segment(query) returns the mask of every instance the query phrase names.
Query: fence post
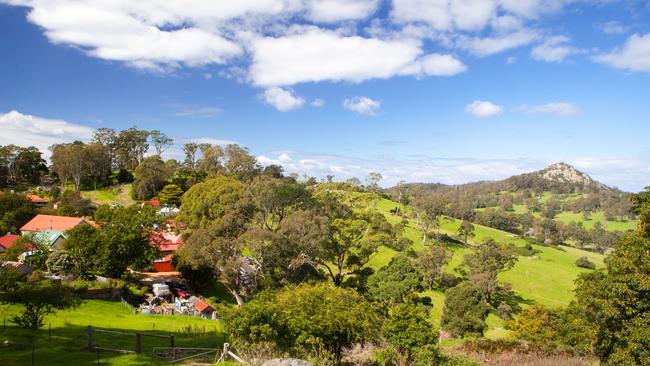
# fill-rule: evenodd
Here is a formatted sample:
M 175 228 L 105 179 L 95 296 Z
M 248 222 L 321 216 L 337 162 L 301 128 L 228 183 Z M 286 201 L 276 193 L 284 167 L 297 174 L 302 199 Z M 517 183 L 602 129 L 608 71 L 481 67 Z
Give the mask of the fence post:
M 170 347 L 173 348 L 175 347 L 174 335 L 171 335 L 169 336 L 170 340 Z
M 141 342 L 142 338 L 142 334 L 140 333 L 136 333 L 136 341 L 135 352 L 136 354 L 140 354 L 141 352 L 141 346 L 142 346 Z
M 87 329 L 87 346 L 89 350 L 92 350 L 94 348 L 93 337 L 93 330 L 92 326 L 88 326 Z

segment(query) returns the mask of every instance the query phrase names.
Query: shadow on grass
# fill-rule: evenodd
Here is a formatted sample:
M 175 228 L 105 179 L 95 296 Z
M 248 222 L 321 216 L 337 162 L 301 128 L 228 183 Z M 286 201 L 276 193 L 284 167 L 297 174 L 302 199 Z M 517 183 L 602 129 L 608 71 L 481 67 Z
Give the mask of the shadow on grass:
M 47 327 L 37 330 L 20 328 L 9 324 L 4 328 L 0 327 L 0 366 L 43 365 L 152 365 L 153 347 L 169 347 L 169 339 L 154 337 L 142 337 L 142 354 L 129 354 L 107 351 L 88 350 L 87 327 L 67 324 L 65 326 L 48 329 Z M 223 333 L 211 332 L 201 332 L 201 330 L 188 328 L 186 332 L 174 333 L 176 347 L 207 348 L 221 348 L 225 340 Z M 111 332 L 120 332 L 124 334 L 93 332 L 93 344 L 99 347 L 135 351 L 135 332 L 130 329 L 122 329 L 110 328 Z M 167 332 L 160 332 L 148 331 L 140 333 L 147 334 L 171 335 Z M 163 361 L 155 364 L 165 364 Z

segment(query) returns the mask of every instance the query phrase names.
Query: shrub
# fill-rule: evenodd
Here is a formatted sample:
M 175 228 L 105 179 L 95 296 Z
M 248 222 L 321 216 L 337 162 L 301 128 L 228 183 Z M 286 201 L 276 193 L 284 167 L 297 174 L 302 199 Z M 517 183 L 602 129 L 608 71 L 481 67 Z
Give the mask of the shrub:
M 592 262 L 585 256 L 578 258 L 575 263 L 578 267 L 594 270 L 596 267 L 595 263 Z

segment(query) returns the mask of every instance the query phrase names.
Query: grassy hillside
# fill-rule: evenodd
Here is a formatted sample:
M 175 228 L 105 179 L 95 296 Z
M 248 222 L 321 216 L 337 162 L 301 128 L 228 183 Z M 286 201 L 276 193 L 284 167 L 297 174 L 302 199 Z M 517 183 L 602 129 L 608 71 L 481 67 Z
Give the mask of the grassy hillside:
M 97 365 L 97 354 L 80 350 L 86 345 L 86 328 L 89 324 L 94 327 L 129 333 L 138 332 L 169 335 L 175 334 L 175 344 L 179 347 L 197 347 L 220 348 L 225 338 L 220 322 L 185 316 L 134 315 L 120 302 L 96 300 L 88 300 L 77 309 L 59 312 L 45 320 L 45 328 L 35 331 L 18 328 L 7 324 L 7 329 L 0 328 L 0 342 L 8 341 L 11 346 L 1 346 L 0 355 L 0 364 L 7 366 L 31 364 L 31 344 L 34 339 L 36 365 Z M 105 352 L 100 353 L 101 365 L 152 365 L 152 360 L 150 356 L 153 347 L 163 347 L 168 345 L 165 339 L 143 337 L 143 355 L 127 355 Z M 135 343 L 133 335 L 103 335 L 95 332 L 95 343 L 106 347 L 133 348 Z M 3 306 L 0 311 L 0 318 L 7 319 L 18 311 L 17 306 Z M 51 340 L 48 335 L 51 326 Z
M 578 267 L 574 263 L 579 257 L 586 256 L 602 268 L 604 256 L 599 254 L 570 247 L 547 247 L 533 244 L 533 248 L 542 251 L 536 255 L 529 257 L 520 257 L 514 268 L 501 274 L 499 279 L 510 284 L 522 305 L 537 303 L 551 307 L 566 306 L 573 298 L 574 281 L 580 273 L 589 271 Z M 520 246 L 527 244 L 525 240 L 516 235 L 479 225 L 475 225 L 475 232 L 476 236 L 469 241 L 471 245 L 478 245 L 488 237 L 502 243 L 510 243 Z M 421 294 L 431 297 L 434 305 L 431 316 L 435 324 L 439 324 L 444 302 L 444 293 L 437 291 L 426 291 Z M 381 247 L 377 253 L 370 259 L 369 266 L 376 270 L 387 264 L 397 252 L 389 248 Z M 377 199 L 371 206 L 384 214 L 392 224 L 399 222 L 403 219 L 393 214 L 389 211 L 396 207 L 397 203 L 384 199 Z M 454 254 L 445 271 L 453 274 L 458 267 L 462 265 L 463 256 L 473 250 L 467 247 L 448 245 Z M 409 218 L 409 224 L 404 231 L 404 235 L 414 242 L 412 249 L 417 252 L 422 250 L 422 232 L 415 227 L 415 220 Z M 487 322 L 490 328 L 486 336 L 495 338 L 504 336 L 508 332 L 503 329 L 503 320 L 495 314 L 491 314 Z M 440 233 L 455 236 L 461 221 L 446 217 L 441 222 Z M 358 196 L 365 194 L 354 194 Z

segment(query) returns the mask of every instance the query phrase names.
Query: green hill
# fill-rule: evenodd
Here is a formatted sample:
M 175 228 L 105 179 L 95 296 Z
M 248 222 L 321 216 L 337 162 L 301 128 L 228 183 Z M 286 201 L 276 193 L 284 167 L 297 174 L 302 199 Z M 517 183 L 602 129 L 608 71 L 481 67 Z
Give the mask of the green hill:
M 511 285 L 521 305 L 536 303 L 551 307 L 566 306 L 573 299 L 574 281 L 580 273 L 589 271 L 575 266 L 575 261 L 581 257 L 586 256 L 599 267 L 603 266 L 604 255 L 565 246 L 545 246 L 533 244 L 532 247 L 540 252 L 533 256 L 519 256 L 518 261 L 514 267 L 500 275 L 501 280 Z M 469 240 L 470 247 L 448 244 L 448 248 L 453 251 L 453 257 L 444 270 L 449 273 L 457 273 L 457 268 L 462 265 L 463 256 L 472 250 L 471 246 L 479 245 L 483 240 L 490 238 L 501 243 L 511 243 L 521 248 L 529 242 L 517 235 L 480 225 L 475 225 L 475 237 Z M 373 194 L 365 193 L 351 193 L 357 202 L 363 202 L 371 209 L 375 209 L 384 214 L 392 224 L 402 221 L 402 217 L 390 212 L 399 205 L 395 202 L 381 198 L 368 198 Z M 371 259 L 368 265 L 376 270 L 388 264 L 391 258 L 397 254 L 395 250 L 382 246 Z M 413 241 L 412 249 L 417 252 L 422 250 L 422 231 L 415 227 L 415 219 L 408 219 L 408 225 L 402 234 Z M 432 319 L 438 325 L 444 303 L 444 293 L 437 291 L 425 291 L 421 295 L 431 297 L 433 304 Z M 492 313 L 487 321 L 490 328 L 487 333 L 488 337 L 498 338 L 507 334 L 502 328 L 503 319 Z M 440 233 L 455 237 L 461 221 L 445 216 L 441 221 Z

